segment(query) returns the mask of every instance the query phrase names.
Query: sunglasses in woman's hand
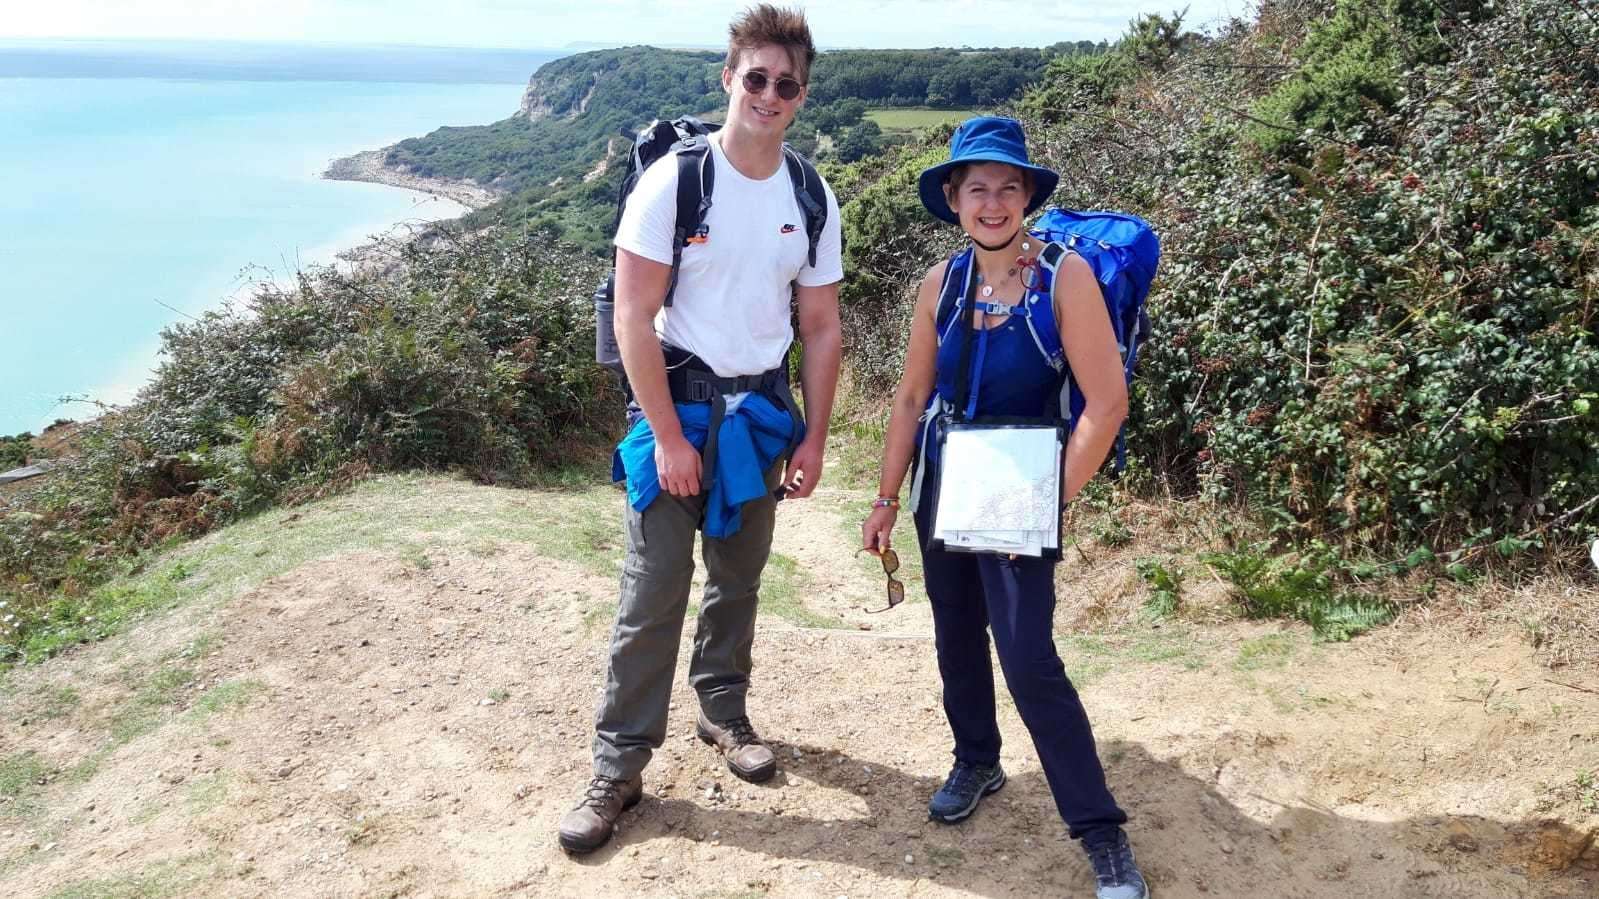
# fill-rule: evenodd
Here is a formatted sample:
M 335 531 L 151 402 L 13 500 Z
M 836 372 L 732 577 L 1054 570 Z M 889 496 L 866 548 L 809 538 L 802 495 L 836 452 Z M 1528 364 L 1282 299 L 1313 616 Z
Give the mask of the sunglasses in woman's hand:
M 881 609 L 862 609 L 866 612 L 874 614 L 889 611 L 904 600 L 904 584 L 892 575 L 899 570 L 900 564 L 897 554 L 893 549 L 884 549 L 880 551 L 866 548 L 857 551 L 856 556 L 861 552 L 870 552 L 879 557 L 885 574 L 887 578 L 887 606 Z

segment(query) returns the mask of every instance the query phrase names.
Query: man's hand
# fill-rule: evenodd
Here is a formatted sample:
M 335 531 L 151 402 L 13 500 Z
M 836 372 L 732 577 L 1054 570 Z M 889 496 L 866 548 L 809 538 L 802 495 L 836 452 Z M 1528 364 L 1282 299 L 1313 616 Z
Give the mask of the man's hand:
M 823 461 L 823 440 L 814 440 L 808 437 L 796 449 L 792 457 L 788 460 L 783 480 L 783 488 L 788 498 L 806 498 L 812 494 L 820 480 Z
M 681 497 L 690 497 L 700 493 L 701 469 L 702 461 L 699 453 L 689 441 L 680 435 L 663 438 L 657 434 L 655 450 L 655 460 L 658 479 L 663 489 L 670 495 Z

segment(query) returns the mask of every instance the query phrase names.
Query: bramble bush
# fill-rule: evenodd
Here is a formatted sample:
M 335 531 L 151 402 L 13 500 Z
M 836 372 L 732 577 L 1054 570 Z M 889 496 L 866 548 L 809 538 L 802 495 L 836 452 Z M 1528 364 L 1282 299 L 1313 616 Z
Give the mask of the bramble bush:
M 1447 32 L 1448 63 L 1413 62 L 1393 110 L 1319 137 L 1307 130 L 1293 149 L 1303 165 L 1221 150 L 1239 136 L 1233 122 L 1207 123 L 1195 136 L 1204 151 L 1181 161 L 1161 210 L 1169 249 L 1155 308 L 1161 331 L 1145 358 L 1144 381 L 1135 440 L 1176 475 L 1190 470 L 1206 493 L 1249 499 L 1290 536 L 1328 535 L 1367 549 L 1454 553 L 1496 537 L 1572 539 L 1593 532 L 1599 489 L 1599 350 L 1594 344 L 1595 264 L 1599 259 L 1599 21 L 1561 0 L 1529 0 L 1477 26 Z
M 1149 303 L 1156 330 L 1142 357 L 1128 430 L 1135 474 L 1179 492 L 1248 504 L 1268 533 L 1287 546 L 1317 539 L 1353 556 L 1392 561 L 1382 571 L 1434 565 L 1458 574 L 1488 558 L 1591 539 L 1599 529 L 1599 354 L 1594 342 L 1599 241 L 1599 13 L 1568 0 L 1436 4 L 1397 33 L 1364 46 L 1381 57 L 1384 91 L 1353 100 L 1332 59 L 1413 6 L 1408 0 L 1267 3 L 1256 23 L 1235 22 L 1203 41 L 1146 20 L 1099 62 L 1124 66 L 1133 46 L 1176 48 L 1154 65 L 1116 69 L 1085 89 L 1075 63 L 1056 64 L 1072 84 L 1042 84 L 1019 103 L 1035 157 L 1061 171 L 1060 205 L 1130 210 L 1149 218 L 1163 237 L 1165 259 Z M 932 144 L 901 149 L 892 166 L 857 183 L 846 216 L 852 239 L 844 295 L 846 320 L 887 322 L 892 333 L 850 335 L 855 383 L 886 392 L 896 378 L 914 277 L 954 246 L 914 203 L 914 174 L 945 151 Z M 1305 90 L 1337 93 L 1348 105 L 1289 103 L 1287 124 L 1269 121 L 1255 104 Z

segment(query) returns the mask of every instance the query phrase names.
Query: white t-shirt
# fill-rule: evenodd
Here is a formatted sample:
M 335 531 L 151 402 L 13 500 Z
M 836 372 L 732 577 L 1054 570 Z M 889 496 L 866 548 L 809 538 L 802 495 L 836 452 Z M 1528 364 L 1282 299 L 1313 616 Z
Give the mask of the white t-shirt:
M 826 286 L 842 279 L 839 207 L 831 188 L 826 186 L 827 215 L 814 266 L 807 265 L 808 241 L 804 220 L 786 164 L 765 180 L 751 180 L 736 170 L 713 137 L 708 161 L 715 167 L 706 241 L 685 246 L 672 306 L 662 308 L 655 321 L 656 333 L 666 342 L 696 354 L 720 377 L 759 374 L 780 366 L 793 336 L 790 314 L 791 281 L 804 286 Z M 661 159 L 646 169 L 629 197 L 614 242 L 617 247 L 662 264 L 671 265 L 676 212 L 677 167 L 675 157 Z

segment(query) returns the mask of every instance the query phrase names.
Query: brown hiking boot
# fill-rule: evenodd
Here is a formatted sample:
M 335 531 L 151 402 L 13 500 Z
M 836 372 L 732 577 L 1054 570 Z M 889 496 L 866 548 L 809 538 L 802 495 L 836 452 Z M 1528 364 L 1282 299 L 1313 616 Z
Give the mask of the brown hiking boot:
M 728 767 L 737 777 L 750 782 L 763 782 L 772 778 L 778 769 L 774 753 L 756 734 L 747 717 L 742 716 L 720 723 L 710 721 L 702 711 L 698 717 L 697 734 L 701 740 L 718 748 L 725 758 Z
M 600 848 L 612 835 L 616 821 L 623 811 L 638 804 L 642 797 L 642 779 L 620 780 L 596 775 L 590 781 L 579 804 L 562 818 L 559 827 L 559 844 L 569 853 L 585 853 Z

